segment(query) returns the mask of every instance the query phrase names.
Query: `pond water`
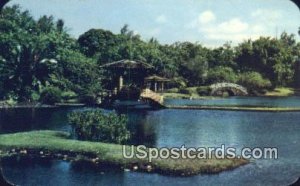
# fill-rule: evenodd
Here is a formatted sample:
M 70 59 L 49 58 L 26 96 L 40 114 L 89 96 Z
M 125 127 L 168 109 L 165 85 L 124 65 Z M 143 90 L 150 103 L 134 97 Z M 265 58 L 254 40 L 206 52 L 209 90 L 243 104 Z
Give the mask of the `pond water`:
M 148 110 L 130 110 L 126 112 L 130 118 L 129 127 L 135 133 L 133 143 L 159 147 L 179 147 L 183 145 L 190 147 L 218 147 L 223 144 L 241 149 L 243 147 L 278 147 L 278 159 L 256 160 L 252 163 L 233 170 L 211 175 L 199 175 L 188 177 L 163 176 L 158 174 L 151 174 L 132 172 L 125 172 L 118 170 L 102 170 L 84 166 L 75 166 L 67 162 L 59 161 L 46 161 L 37 159 L 29 160 L 12 160 L 3 162 L 4 173 L 7 178 L 18 185 L 287 185 L 297 179 L 300 175 L 300 162 L 299 158 L 300 150 L 300 112 L 284 112 L 280 113 L 260 112 L 197 110 L 180 110 L 167 109 L 154 111 Z M 4 133 L 42 129 L 69 131 L 70 127 L 67 123 L 67 113 L 75 109 L 88 109 L 86 108 L 62 108 L 58 109 L 24 109 L 4 110 L 0 111 L 0 132 Z M 300 98 L 293 97 L 276 99 L 254 98 L 243 98 L 242 104 L 248 105 L 253 103 L 265 105 L 265 103 L 283 106 L 300 106 Z M 218 103 L 228 105 L 233 100 L 241 98 L 231 98 Z M 174 104 L 182 104 L 182 100 L 168 100 Z M 217 100 L 205 101 L 209 104 L 218 104 Z M 199 104 L 199 101 L 185 100 L 192 104 Z
M 165 102 L 166 105 L 200 105 L 221 106 L 243 106 L 264 107 L 300 107 L 300 97 L 296 96 L 293 96 L 289 97 L 235 97 L 223 98 L 201 99 L 190 100 L 188 99 L 167 99 Z

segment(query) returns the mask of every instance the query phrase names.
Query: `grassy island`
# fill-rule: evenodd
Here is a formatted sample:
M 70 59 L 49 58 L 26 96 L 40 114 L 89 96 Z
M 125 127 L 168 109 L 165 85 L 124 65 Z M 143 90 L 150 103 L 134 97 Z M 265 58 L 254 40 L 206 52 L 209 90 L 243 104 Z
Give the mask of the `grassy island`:
M 71 139 L 69 133 L 54 131 L 33 131 L 31 132 L 26 132 L 0 135 L 0 156 L 1 158 L 16 156 L 36 156 L 44 158 L 62 159 L 73 162 L 85 161 L 99 165 L 105 165 L 117 167 L 121 169 L 166 174 L 170 175 L 187 176 L 203 173 L 215 173 L 236 168 L 240 166 L 248 163 L 248 161 L 243 159 L 215 159 L 217 158 L 209 159 L 180 159 L 176 160 L 170 159 L 155 159 L 150 163 L 146 160 L 134 158 L 130 159 L 125 159 L 122 155 L 122 146 L 120 145 L 96 142 L 79 141 Z

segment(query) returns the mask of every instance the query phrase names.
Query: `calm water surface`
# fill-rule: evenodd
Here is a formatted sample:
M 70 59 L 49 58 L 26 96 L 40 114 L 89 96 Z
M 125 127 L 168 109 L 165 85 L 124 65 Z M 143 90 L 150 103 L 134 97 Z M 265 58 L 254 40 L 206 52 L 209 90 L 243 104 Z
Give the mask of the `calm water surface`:
M 300 112 L 271 113 L 267 112 L 245 112 L 201 110 L 177 110 L 167 109 L 154 111 L 128 111 L 127 113 L 130 118 L 129 128 L 135 133 L 133 143 L 159 147 L 179 147 L 184 144 L 189 147 L 218 147 L 223 144 L 241 149 L 243 147 L 278 147 L 279 158 L 275 160 L 259 160 L 231 171 L 227 171 L 213 175 L 199 175 L 184 178 L 180 177 L 164 176 L 157 174 L 151 174 L 127 172 L 116 170 L 101 170 L 85 166 L 75 166 L 67 162 L 59 161 L 46 161 L 37 159 L 31 160 L 5 161 L 3 166 L 6 177 L 13 182 L 20 185 L 287 185 L 300 176 Z M 67 123 L 66 114 L 76 108 L 67 109 L 39 109 L 35 110 L 23 109 L 0 111 L 0 132 L 5 133 L 43 129 L 69 131 L 70 128 Z M 300 106 L 300 98 L 293 97 L 277 99 L 261 98 L 243 98 L 223 99 L 219 102 L 216 100 L 206 101 L 207 104 L 221 104 L 228 105 L 237 103 L 243 105 L 260 104 L 270 106 Z M 183 104 L 181 100 L 167 100 L 173 104 Z M 192 104 L 200 104 L 201 101 L 184 100 Z

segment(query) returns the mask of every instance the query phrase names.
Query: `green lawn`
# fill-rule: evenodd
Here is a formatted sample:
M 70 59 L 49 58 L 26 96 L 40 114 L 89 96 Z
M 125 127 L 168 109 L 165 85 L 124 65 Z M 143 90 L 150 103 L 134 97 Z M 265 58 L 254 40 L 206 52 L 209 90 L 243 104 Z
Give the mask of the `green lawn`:
M 150 163 L 145 159 L 125 159 L 122 155 L 122 146 L 120 145 L 95 142 L 86 142 L 69 139 L 69 135 L 68 133 L 53 131 L 34 131 L 30 132 L 27 132 L 11 134 L 6 134 L 0 135 L 0 157 L 12 156 L 10 155 L 21 153 L 29 155 L 29 152 L 39 152 L 44 155 L 47 154 L 60 154 L 64 157 L 70 154 L 76 154 L 76 157 L 72 160 L 76 160 L 83 155 L 88 154 L 95 155 L 92 161 L 100 161 L 96 163 L 118 166 L 123 169 L 127 168 L 132 169 L 134 164 L 137 171 L 142 171 L 155 172 L 163 174 L 167 174 L 185 176 L 193 175 L 201 173 L 217 173 L 226 170 L 232 169 L 248 163 L 248 161 L 243 159 L 181 159 L 173 160 L 175 159 L 155 159 Z M 143 167 L 151 166 L 151 170 L 143 168 Z
M 271 91 L 269 91 L 264 95 L 267 96 L 272 96 L 276 97 L 279 96 L 277 97 L 287 96 L 291 96 L 295 94 L 295 90 L 293 88 L 285 87 L 278 87 Z

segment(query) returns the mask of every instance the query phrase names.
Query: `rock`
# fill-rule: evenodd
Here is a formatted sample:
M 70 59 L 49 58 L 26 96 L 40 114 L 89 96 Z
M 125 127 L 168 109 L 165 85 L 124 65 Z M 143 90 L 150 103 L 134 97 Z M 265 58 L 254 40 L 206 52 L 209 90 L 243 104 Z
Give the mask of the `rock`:
M 23 150 L 22 151 L 21 149 L 20 154 L 27 154 L 27 150 L 25 149 Z
M 152 170 L 152 166 L 151 165 L 147 165 L 146 169 L 147 169 L 148 172 L 151 172 Z
M 138 170 L 138 166 L 134 165 L 136 166 L 133 166 L 133 170 L 136 170 L 134 171 Z
M 130 169 L 124 169 L 124 172 L 130 172 Z

